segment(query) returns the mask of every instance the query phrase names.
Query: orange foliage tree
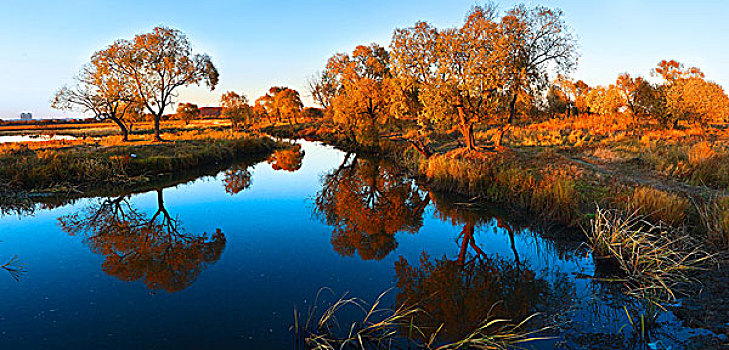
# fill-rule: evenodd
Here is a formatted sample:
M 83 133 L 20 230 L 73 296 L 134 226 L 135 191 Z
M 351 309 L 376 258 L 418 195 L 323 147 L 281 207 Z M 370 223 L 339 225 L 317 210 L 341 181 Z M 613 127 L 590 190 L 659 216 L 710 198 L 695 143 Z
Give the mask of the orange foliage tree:
M 177 118 L 184 121 L 185 125 L 189 125 L 189 123 L 200 115 L 199 109 L 197 105 L 192 103 L 180 103 L 177 108 Z
M 390 77 L 389 66 L 389 54 L 385 49 L 375 43 L 368 46 L 358 45 L 351 54 L 339 53 L 328 60 L 324 76 L 330 76 L 336 92 L 330 101 L 334 114 L 334 122 L 353 138 L 359 145 L 377 147 L 379 136 L 379 125 L 386 123 L 388 112 L 388 100 L 387 81 Z
M 270 119 L 271 117 L 276 118 L 279 122 L 285 118 L 288 119 L 289 124 L 292 125 L 292 120 L 296 123 L 296 117 L 300 115 L 303 105 L 301 101 L 299 93 L 295 90 L 287 87 L 279 87 L 275 86 L 270 88 L 268 93 L 256 100 L 254 107 L 257 115 L 261 116 L 265 116 Z
M 251 121 L 253 113 L 252 109 L 248 104 L 248 100 L 245 94 L 238 94 L 230 90 L 221 96 L 221 108 L 222 106 L 221 116 L 230 120 L 232 129 L 237 130 L 242 126 L 248 126 Z
M 219 75 L 210 57 L 205 54 L 193 54 L 191 44 L 185 35 L 179 30 L 163 27 L 155 27 L 151 33 L 137 35 L 131 40 L 119 40 L 104 50 L 97 52 L 105 72 L 113 72 L 125 78 L 125 86 L 129 86 L 129 92 L 134 94 L 135 101 L 143 105 L 154 117 L 155 140 L 162 141 L 160 134 L 160 122 L 168 106 L 172 105 L 180 87 L 203 84 L 213 90 L 218 83 Z
M 548 83 L 546 70 L 549 66 L 565 71 L 572 68 L 576 59 L 575 42 L 564 23 L 561 12 L 539 7 L 530 10 L 518 5 L 500 19 L 494 6 L 475 6 L 468 14 L 462 27 L 439 30 L 424 22 L 418 22 L 414 27 L 396 30 L 392 42 L 392 70 L 407 90 L 414 90 L 421 107 L 419 112 L 421 119 L 442 126 L 459 125 L 467 148 L 472 149 L 476 147 L 473 132 L 474 125 L 487 122 L 495 125 L 500 124 L 499 113 L 504 110 L 509 111 L 505 126 L 513 124 L 518 100 L 530 100 L 537 91 L 541 91 Z M 502 128 L 496 141 L 498 146 L 506 128 Z
M 109 120 L 113 122 L 119 127 L 124 141 L 128 141 L 129 129 L 128 125 L 140 111 L 141 107 L 133 93 L 133 88 L 128 78 L 121 71 L 108 69 L 106 62 L 105 51 L 100 51 L 93 55 L 90 63 L 86 64 L 76 78 L 76 84 L 71 87 L 65 86 L 55 93 L 52 103 L 53 108 L 64 110 L 79 110 L 84 113 L 92 113 L 97 120 Z

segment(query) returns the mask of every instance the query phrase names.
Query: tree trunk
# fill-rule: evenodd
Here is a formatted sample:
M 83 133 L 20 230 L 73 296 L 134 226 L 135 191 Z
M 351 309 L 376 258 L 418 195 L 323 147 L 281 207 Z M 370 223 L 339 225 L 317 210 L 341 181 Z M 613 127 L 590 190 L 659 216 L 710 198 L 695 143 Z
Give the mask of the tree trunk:
M 432 156 L 432 152 L 426 145 L 422 144 L 422 142 L 415 140 L 407 140 L 418 152 L 426 158 L 426 159 L 431 157 Z
M 464 111 L 462 106 L 457 108 L 460 120 L 461 128 L 461 132 L 465 143 L 468 150 L 475 150 L 475 141 L 473 133 L 473 124 L 468 122 Z
M 157 114 L 154 117 L 154 124 L 155 132 L 154 137 L 155 141 L 160 142 L 162 142 L 163 141 L 160 134 L 160 125 L 161 115 Z
M 516 110 L 517 94 L 513 94 L 512 98 L 509 104 L 509 117 L 507 121 L 506 125 L 502 126 L 500 131 L 495 142 L 495 147 L 501 147 L 503 139 L 504 134 L 508 131 L 513 123 L 515 118 Z
M 111 118 L 119 127 L 122 133 L 124 143 L 125 142 L 129 141 L 128 140 L 129 131 L 126 126 L 122 121 L 117 118 Z

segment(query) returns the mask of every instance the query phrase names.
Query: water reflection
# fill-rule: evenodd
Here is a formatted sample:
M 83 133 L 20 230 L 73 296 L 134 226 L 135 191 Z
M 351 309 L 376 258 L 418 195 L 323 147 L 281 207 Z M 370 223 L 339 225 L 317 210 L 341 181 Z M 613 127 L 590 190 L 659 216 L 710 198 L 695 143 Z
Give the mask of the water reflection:
M 299 144 L 294 144 L 289 148 L 275 151 L 267 160 L 268 162 L 274 170 L 282 170 L 292 172 L 298 170 L 302 167 L 302 163 L 305 153 Z
M 188 233 L 178 220 L 171 215 L 165 206 L 162 189 L 157 189 L 157 210 L 151 217 L 132 206 L 127 195 L 114 198 L 101 199 L 80 212 L 58 218 L 62 231 L 74 236 L 82 236 L 85 244 L 93 251 L 104 256 L 102 271 L 124 281 L 142 280 L 149 289 L 171 292 L 180 291 L 190 286 L 207 265 L 214 263 L 220 258 L 226 243 L 225 235 L 218 229 L 213 235 Z
M 252 185 L 252 173 L 249 169 L 249 166 L 245 164 L 236 164 L 224 172 L 223 177 L 223 182 L 226 193 L 231 195 L 235 195 L 248 188 Z
M 423 225 L 423 213 L 429 202 L 429 197 L 415 187 L 404 174 L 382 160 L 363 159 L 348 153 L 342 164 L 332 172 L 324 176 L 321 189 L 317 194 L 315 200 L 315 212 L 324 222 L 333 227 L 331 242 L 335 251 L 344 256 L 351 256 L 357 253 L 363 260 L 381 260 L 397 247 L 395 234 L 399 232 L 416 233 Z
M 543 311 L 558 300 L 574 294 L 574 286 L 562 275 L 557 282 L 550 282 L 519 260 L 519 255 L 515 243 L 515 235 L 526 229 L 495 215 L 479 210 L 474 210 L 465 205 L 452 202 L 431 191 L 429 195 L 436 210 L 436 216 L 457 226 L 463 226 L 457 240 L 458 254 L 451 258 L 444 256 L 433 259 L 424 251 L 419 261 L 411 263 L 402 256 L 395 266 L 398 293 L 396 298 L 398 305 L 414 304 L 424 310 L 414 322 L 420 327 L 437 333 L 440 341 L 457 341 L 467 336 L 481 325 L 486 318 L 510 320 L 514 322 L 521 322 L 537 312 Z M 477 242 L 475 234 L 477 227 L 488 224 L 493 225 L 495 233 L 499 228 L 508 235 L 514 259 L 506 259 L 488 253 L 488 249 Z M 431 336 L 426 333 L 424 342 Z

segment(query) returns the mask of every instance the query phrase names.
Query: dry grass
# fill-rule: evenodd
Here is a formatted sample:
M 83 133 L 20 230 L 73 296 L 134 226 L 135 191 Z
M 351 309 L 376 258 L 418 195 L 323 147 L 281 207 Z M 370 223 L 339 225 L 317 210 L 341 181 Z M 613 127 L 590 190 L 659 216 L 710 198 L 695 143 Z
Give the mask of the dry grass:
M 648 217 L 653 223 L 664 223 L 675 227 L 681 225 L 685 222 L 690 201 L 686 198 L 677 194 L 663 191 L 649 187 L 643 186 L 638 186 L 634 191 L 627 208 L 631 211 L 636 211 L 642 215 Z
M 150 139 L 129 143 L 121 143 L 118 137 L 106 137 L 97 143 L 76 145 L 56 144 L 45 147 L 26 143 L 3 147 L 0 156 L 0 183 L 6 191 L 19 191 L 42 190 L 57 188 L 87 188 L 99 184 L 126 183 L 130 181 L 143 181 L 146 177 L 234 159 L 247 155 L 270 152 L 277 146 L 275 141 L 268 138 L 230 132 L 194 130 L 165 136 L 172 142 L 156 143 Z
M 420 171 L 439 189 L 452 191 L 472 196 L 479 196 L 489 201 L 508 203 L 520 208 L 531 210 L 550 220 L 554 220 L 567 225 L 576 225 L 581 217 L 579 210 L 580 204 L 580 196 L 577 190 L 577 179 L 580 175 L 578 171 L 573 174 L 569 174 L 550 165 L 556 158 L 548 154 L 542 154 L 538 157 L 533 157 L 542 164 L 530 164 L 522 157 L 507 151 L 499 153 L 470 153 L 460 149 L 453 152 L 434 156 L 422 163 Z
M 729 196 L 716 196 L 702 204 L 696 204 L 702 226 L 706 231 L 708 239 L 720 246 L 725 248 L 729 247 Z
M 657 295 L 668 300 L 674 300 L 684 283 L 692 282 L 691 272 L 705 267 L 713 260 L 713 256 L 705 251 L 700 242 L 683 231 L 671 227 L 652 224 L 636 213 L 627 215 L 619 211 L 598 208 L 590 227 L 585 233 L 597 257 L 611 259 L 622 272 L 622 276 L 616 276 L 616 280 L 624 283 L 629 289 L 629 294 L 639 297 L 646 294 Z
M 293 329 L 297 340 L 297 348 L 317 350 L 352 349 L 391 349 L 399 346 L 419 348 L 429 350 L 482 349 L 508 349 L 517 344 L 543 339 L 536 336 L 543 329 L 531 332 L 523 331 L 523 325 L 533 317 L 529 317 L 520 323 L 514 324 L 507 320 L 488 318 L 472 332 L 462 339 L 451 343 L 443 344 L 437 341 L 438 334 L 443 325 L 431 335 L 425 343 L 415 341 L 416 335 L 422 338 L 426 336 L 414 322 L 416 314 L 425 312 L 415 306 L 400 306 L 394 309 L 382 308 L 381 303 L 387 291 L 379 295 L 373 303 L 369 304 L 357 298 L 349 298 L 346 294 L 327 306 L 319 310 L 320 299 L 322 292 L 331 290 L 324 288 L 318 292 L 313 304 L 305 316 L 295 309 Z M 363 320 L 353 322 L 342 327 L 337 317 L 347 308 L 352 308 L 361 313 Z

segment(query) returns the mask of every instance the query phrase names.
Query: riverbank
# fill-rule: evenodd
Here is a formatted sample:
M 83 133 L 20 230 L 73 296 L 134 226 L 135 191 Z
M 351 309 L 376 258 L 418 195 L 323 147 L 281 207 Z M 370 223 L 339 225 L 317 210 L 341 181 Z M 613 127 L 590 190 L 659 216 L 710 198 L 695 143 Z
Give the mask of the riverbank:
M 580 146 L 524 146 L 524 139 L 513 140 L 512 145 L 496 150 L 483 148 L 471 151 L 459 146 L 458 135 L 444 135 L 430 136 L 428 141 L 411 142 L 401 133 L 392 133 L 379 139 L 380 149 L 375 151 L 409 170 L 412 176 L 420 178 L 436 189 L 476 199 L 500 203 L 531 212 L 540 218 L 574 228 L 585 227 L 593 217 L 598 207 L 619 209 L 630 212 L 636 211 L 655 224 L 661 222 L 675 227 L 684 226 L 712 241 L 720 248 L 726 243 L 721 231 L 726 223 L 714 223 L 718 229 L 711 231 L 701 214 L 702 210 L 725 199 L 725 186 L 717 170 L 724 165 L 712 166 L 708 164 L 723 164 L 724 153 L 718 154 L 710 149 L 704 151 L 703 164 L 694 158 L 700 158 L 698 149 L 707 147 L 705 142 L 687 146 L 695 165 L 691 171 L 685 170 L 686 177 L 670 176 L 648 171 L 649 164 L 641 157 L 614 154 L 625 147 L 626 140 L 608 144 Z M 276 137 L 301 138 L 321 141 L 349 151 L 369 152 L 325 124 L 312 123 L 263 129 L 267 133 Z M 666 153 L 669 146 L 659 147 L 654 140 L 652 156 L 658 158 L 657 153 Z M 674 158 L 686 158 L 690 155 L 675 155 L 682 150 L 674 150 Z M 603 162 L 596 156 L 588 157 L 584 153 L 601 155 Z M 612 154 L 613 161 L 604 161 L 608 154 Z M 421 151 L 426 147 L 430 155 Z M 670 163 L 666 154 L 664 163 Z M 686 170 L 691 165 L 683 164 Z
M 726 300 L 726 291 L 717 291 L 726 280 L 727 253 L 728 211 L 722 204 L 727 198 L 719 180 L 703 186 L 695 184 L 690 178 L 662 175 L 647 168 L 654 167 L 638 157 L 617 162 L 599 162 L 585 157 L 585 153 L 614 152 L 630 141 L 574 147 L 525 147 L 512 144 L 498 150 L 484 148 L 470 152 L 459 145 L 457 138 L 443 135 L 413 142 L 400 133 L 385 134 L 379 140 L 379 150 L 361 148 L 344 135 L 325 125 L 309 124 L 263 129 L 273 136 L 321 141 L 347 151 L 375 153 L 391 160 L 432 189 L 462 196 L 472 205 L 480 203 L 494 203 L 528 215 L 547 226 L 567 228 L 559 232 L 572 232 L 589 245 L 599 244 L 597 237 L 609 246 L 604 256 L 593 254 L 600 273 L 593 278 L 619 282 L 630 296 L 676 310 L 685 322 L 721 333 L 721 326 L 729 321 L 727 315 L 708 310 L 724 310 L 722 305 L 717 308 L 716 300 Z M 630 226 L 609 232 L 594 232 L 593 220 L 605 209 L 630 220 Z M 678 146 L 653 142 L 653 154 Z M 725 154 L 704 157 L 704 164 L 719 162 Z M 694 167 L 694 174 L 716 171 L 702 165 Z M 681 147 L 688 150 L 704 147 L 700 142 Z M 631 246 L 638 253 L 625 255 Z M 674 308 L 675 297 L 681 300 L 680 306 Z M 711 321 L 704 321 L 709 314 Z
M 96 192 L 100 189 L 118 187 L 131 188 L 145 185 L 153 179 L 168 174 L 188 171 L 193 169 L 257 156 L 262 159 L 283 145 L 264 136 L 226 131 L 199 130 L 163 134 L 167 142 L 154 143 L 149 135 L 136 136 L 131 142 L 120 142 L 117 136 L 108 136 L 97 139 L 4 144 L 0 148 L 0 183 L 4 197 L 23 196 L 42 196 L 74 193 L 80 195 Z

